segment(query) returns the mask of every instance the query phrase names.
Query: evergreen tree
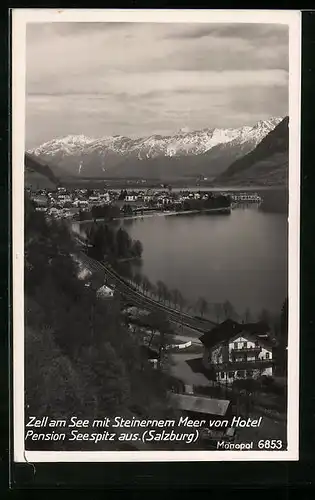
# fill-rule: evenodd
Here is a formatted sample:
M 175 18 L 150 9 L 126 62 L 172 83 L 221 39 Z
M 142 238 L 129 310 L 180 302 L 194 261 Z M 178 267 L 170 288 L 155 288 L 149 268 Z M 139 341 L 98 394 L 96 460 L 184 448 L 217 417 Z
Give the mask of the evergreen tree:
M 143 248 L 142 243 L 138 240 L 137 240 L 133 242 L 132 249 L 132 253 L 135 257 L 140 258 L 142 254 L 143 250 Z
M 129 235 L 123 228 L 119 228 L 116 234 L 117 252 L 117 257 L 121 258 L 128 257 L 129 257 L 132 243 Z

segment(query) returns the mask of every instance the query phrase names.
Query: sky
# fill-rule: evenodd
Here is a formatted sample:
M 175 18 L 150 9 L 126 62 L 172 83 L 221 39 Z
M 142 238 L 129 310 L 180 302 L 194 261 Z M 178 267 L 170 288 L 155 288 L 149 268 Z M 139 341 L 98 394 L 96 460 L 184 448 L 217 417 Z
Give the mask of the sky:
M 260 120 L 288 114 L 288 28 L 284 25 L 267 24 L 145 23 L 83 23 L 55 22 L 28 24 L 26 38 L 26 148 L 31 148 L 58 137 L 81 134 L 94 138 L 115 135 L 138 137 L 154 134 L 167 135 L 182 130 L 199 130 L 205 128 L 232 128 L 253 124 Z

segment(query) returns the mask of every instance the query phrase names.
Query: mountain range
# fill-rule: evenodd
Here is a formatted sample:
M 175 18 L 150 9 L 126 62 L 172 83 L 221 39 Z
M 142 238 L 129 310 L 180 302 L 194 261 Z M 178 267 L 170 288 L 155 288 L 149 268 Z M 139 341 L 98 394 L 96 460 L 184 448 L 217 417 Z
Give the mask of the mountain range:
M 183 178 L 196 178 L 202 176 L 210 179 L 219 178 L 234 162 L 246 157 L 250 153 L 279 126 L 283 119 L 279 117 L 275 117 L 268 120 L 260 121 L 253 126 L 244 126 L 239 128 L 217 129 L 207 129 L 191 132 L 182 130 L 175 134 L 166 136 L 156 135 L 134 139 L 122 136 L 107 136 L 99 139 L 91 138 L 81 135 L 75 135 L 54 139 L 28 151 L 30 155 L 39 159 L 49 166 L 54 175 L 60 178 L 67 177 L 112 178 L 138 178 L 167 180 Z

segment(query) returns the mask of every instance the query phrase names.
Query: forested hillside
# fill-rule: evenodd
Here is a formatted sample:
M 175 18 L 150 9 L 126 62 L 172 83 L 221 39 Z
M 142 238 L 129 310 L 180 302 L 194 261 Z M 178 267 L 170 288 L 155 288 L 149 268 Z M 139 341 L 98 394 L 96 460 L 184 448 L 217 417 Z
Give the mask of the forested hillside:
M 60 181 L 59 179 L 48 165 L 39 159 L 25 152 L 24 164 L 25 162 L 25 168 L 24 172 L 25 178 L 25 185 L 37 189 L 42 189 L 47 188 L 51 189 L 56 188 L 56 186 L 60 185 Z
M 219 183 L 239 185 L 249 184 L 264 185 L 281 185 L 286 186 L 288 182 L 289 141 L 289 117 L 285 117 L 273 130 L 268 133 L 256 147 L 251 152 L 233 162 L 216 180 Z
M 74 249 L 69 233 L 63 223 L 54 221 L 47 222 L 41 213 L 35 212 L 31 202 L 26 196 L 25 203 L 25 362 L 26 417 L 47 415 L 52 418 L 67 418 L 73 415 L 90 419 L 116 415 L 129 416 L 166 416 L 168 409 L 167 391 L 169 379 L 164 372 L 153 369 L 145 358 L 136 332 L 130 332 L 124 324 L 120 313 L 121 297 L 115 296 L 110 302 L 96 298 L 95 290 L 86 287 L 77 277 L 78 270 L 71 256 Z M 34 442 L 37 450 L 40 444 L 44 449 L 69 449 L 69 443 L 55 442 Z M 102 442 L 97 449 L 107 449 L 118 444 Z M 86 443 L 80 442 L 78 447 L 82 450 Z M 92 442 L 89 449 L 96 449 Z

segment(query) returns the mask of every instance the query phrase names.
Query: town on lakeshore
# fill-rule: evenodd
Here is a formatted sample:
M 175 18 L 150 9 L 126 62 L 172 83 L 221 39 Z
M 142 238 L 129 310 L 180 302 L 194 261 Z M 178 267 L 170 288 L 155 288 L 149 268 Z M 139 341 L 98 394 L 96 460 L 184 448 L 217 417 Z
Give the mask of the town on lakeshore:
M 161 213 L 168 214 L 176 214 L 192 212 L 229 213 L 232 204 L 240 202 L 248 202 L 261 203 L 262 197 L 254 192 L 240 192 L 188 190 L 173 191 L 171 186 L 157 190 L 151 189 L 134 190 L 126 189 L 119 190 L 93 189 L 84 188 L 80 189 L 73 189 L 66 187 L 59 187 L 53 190 L 45 189 L 28 189 L 30 197 L 36 204 L 36 210 L 44 212 L 57 218 L 71 218 L 78 220 L 125 217 L 138 215 L 143 216 Z

